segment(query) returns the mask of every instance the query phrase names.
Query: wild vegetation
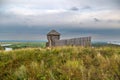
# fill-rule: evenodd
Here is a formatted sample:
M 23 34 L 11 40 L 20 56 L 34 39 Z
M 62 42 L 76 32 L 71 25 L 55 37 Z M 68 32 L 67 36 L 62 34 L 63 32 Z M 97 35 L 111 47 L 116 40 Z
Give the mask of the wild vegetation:
M 81 47 L 67 46 L 69 47 L 64 47 L 46 48 L 31 48 L 21 49 L 10 51 L 0 51 L 0 80 L 120 80 L 120 47 L 98 47 L 100 48 Z
M 26 48 L 35 48 L 39 47 L 44 48 L 46 43 L 44 42 L 4 42 L 0 43 L 0 45 L 5 44 L 11 44 L 9 47 L 13 49 L 17 49 Z M 3 49 L 1 46 L 0 49 Z
M 0 44 L 0 50 L 4 50 L 4 49 Z
M 45 44 L 47 43 L 43 42 L 18 42 L 14 43 L 14 41 L 10 47 L 14 49 L 29 48 L 34 48 L 41 47 L 41 48 L 45 47 Z

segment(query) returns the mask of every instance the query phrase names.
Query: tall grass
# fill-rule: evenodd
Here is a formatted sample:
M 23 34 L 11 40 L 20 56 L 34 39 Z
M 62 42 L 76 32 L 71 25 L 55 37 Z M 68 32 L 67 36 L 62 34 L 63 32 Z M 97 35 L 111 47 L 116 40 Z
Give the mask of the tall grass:
M 74 47 L 68 46 L 70 47 L 64 47 L 46 48 L 43 49 L 39 48 L 33 48 L 21 49 L 7 52 L 3 51 L 0 52 L 0 80 L 120 80 L 120 48 L 108 47 L 92 48 L 76 47 L 72 46 Z

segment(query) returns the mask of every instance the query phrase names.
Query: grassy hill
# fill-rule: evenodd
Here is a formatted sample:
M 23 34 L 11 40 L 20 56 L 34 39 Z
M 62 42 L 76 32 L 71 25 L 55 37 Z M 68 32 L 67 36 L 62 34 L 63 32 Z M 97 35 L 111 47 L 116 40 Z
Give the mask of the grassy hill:
M 92 48 L 76 47 L 72 46 L 74 47 L 68 46 L 70 47 L 64 47 L 46 48 L 32 48 L 20 49 L 7 52 L 5 51 L 0 51 L 0 80 L 120 80 L 120 47 L 106 47 Z

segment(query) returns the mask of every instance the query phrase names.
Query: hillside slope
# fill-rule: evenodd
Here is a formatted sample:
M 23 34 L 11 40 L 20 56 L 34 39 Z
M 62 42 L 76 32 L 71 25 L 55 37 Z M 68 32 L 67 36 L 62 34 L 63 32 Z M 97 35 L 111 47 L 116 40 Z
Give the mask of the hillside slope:
M 73 47 L 69 46 L 71 47 L 65 47 L 47 48 L 42 49 L 40 48 L 33 48 L 21 49 L 7 52 L 3 51 L 0 51 L 0 80 L 120 80 L 120 48 L 118 47 L 109 47 L 91 48 L 77 47 Z

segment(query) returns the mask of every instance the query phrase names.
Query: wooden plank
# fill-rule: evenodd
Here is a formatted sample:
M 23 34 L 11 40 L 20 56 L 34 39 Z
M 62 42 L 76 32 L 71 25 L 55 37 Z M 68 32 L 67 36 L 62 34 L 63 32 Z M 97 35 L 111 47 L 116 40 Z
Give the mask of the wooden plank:
M 62 40 L 56 40 L 55 42 L 55 46 L 62 46 L 69 45 L 82 46 L 90 46 L 91 44 L 91 37 L 83 37 L 79 38 L 75 38 Z

